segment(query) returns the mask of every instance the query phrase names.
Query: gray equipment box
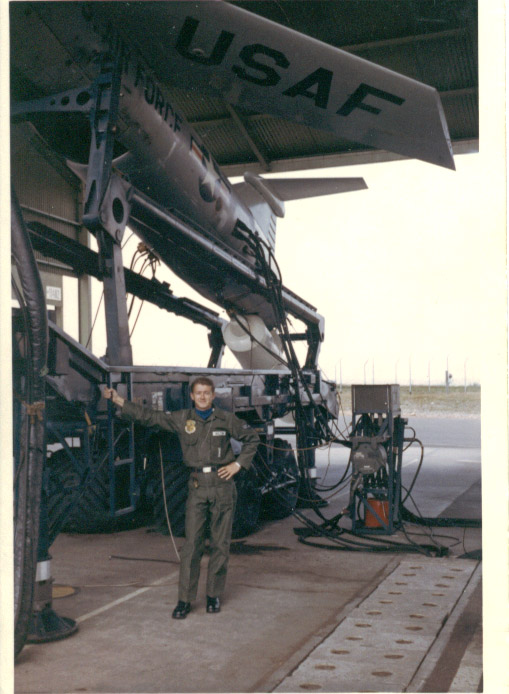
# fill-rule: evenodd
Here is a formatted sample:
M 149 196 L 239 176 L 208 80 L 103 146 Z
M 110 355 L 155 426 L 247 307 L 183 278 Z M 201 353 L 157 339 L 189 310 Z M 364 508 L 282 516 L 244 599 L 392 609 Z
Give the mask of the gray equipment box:
M 377 413 L 391 413 L 393 417 L 401 414 L 400 403 L 400 386 L 396 384 L 390 385 L 351 385 L 352 399 L 352 414 Z

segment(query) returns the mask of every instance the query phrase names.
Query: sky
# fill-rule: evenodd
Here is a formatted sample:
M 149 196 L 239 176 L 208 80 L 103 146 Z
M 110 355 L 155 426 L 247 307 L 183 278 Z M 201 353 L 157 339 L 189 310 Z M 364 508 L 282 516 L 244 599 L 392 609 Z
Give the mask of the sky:
M 327 377 L 347 384 L 399 382 L 403 385 L 444 383 L 447 365 L 454 385 L 480 383 L 483 334 L 480 328 L 482 316 L 481 286 L 488 269 L 483 262 L 481 158 L 478 154 L 457 155 L 455 172 L 418 161 L 401 161 L 325 169 L 288 174 L 292 176 L 361 176 L 369 186 L 367 190 L 286 203 L 286 217 L 277 223 L 276 254 L 285 286 L 316 307 L 325 320 L 325 339 L 321 349 L 319 364 Z M 209 355 L 206 329 L 161 311 L 145 302 L 132 336 L 134 359 L 137 364 L 205 366 Z M 226 316 L 218 306 L 208 302 L 162 265 L 155 276 L 169 282 L 176 296 L 188 296 Z M 67 305 L 63 326 L 76 335 L 75 282 L 66 279 L 64 287 Z M 92 335 L 93 351 L 100 356 L 106 350 L 103 304 Z M 124 249 L 124 265 L 128 266 L 139 239 L 132 237 Z M 103 288 L 94 280 L 92 306 L 94 316 Z M 240 368 L 234 357 L 227 352 L 222 366 Z M 140 303 L 137 299 L 132 315 L 133 325 Z

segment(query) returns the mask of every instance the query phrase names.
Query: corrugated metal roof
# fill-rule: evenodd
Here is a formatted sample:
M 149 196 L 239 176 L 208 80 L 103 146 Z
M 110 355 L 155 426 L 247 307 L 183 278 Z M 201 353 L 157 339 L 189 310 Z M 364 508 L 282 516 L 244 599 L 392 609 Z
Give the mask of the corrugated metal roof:
M 454 148 L 476 151 L 478 136 L 477 1 L 471 0 L 229 0 L 234 4 L 437 88 L 441 96 Z M 352 154 L 356 163 L 394 159 L 396 155 L 379 152 L 313 129 L 276 118 L 232 108 L 220 98 L 178 87 L 170 79 L 166 83 L 175 102 L 200 135 L 213 155 L 230 176 L 245 171 L 282 171 L 352 163 Z M 12 63 L 15 88 L 30 92 L 31 67 L 40 50 L 52 51 L 55 58 L 54 69 L 50 70 L 45 84 L 37 86 L 47 93 L 50 86 L 57 82 L 62 61 L 69 60 L 43 26 L 38 29 L 36 16 L 21 18 L 23 6 L 30 7 L 28 2 L 11 3 L 11 11 L 18 19 L 12 23 Z M 108 4 L 114 11 L 126 10 L 118 15 L 123 31 L 133 42 L 140 31 L 153 32 L 144 57 L 155 70 L 164 63 L 164 15 L 167 3 L 112 3 Z M 27 45 L 26 27 L 31 21 L 30 41 Z M 66 3 L 51 3 L 56 7 Z

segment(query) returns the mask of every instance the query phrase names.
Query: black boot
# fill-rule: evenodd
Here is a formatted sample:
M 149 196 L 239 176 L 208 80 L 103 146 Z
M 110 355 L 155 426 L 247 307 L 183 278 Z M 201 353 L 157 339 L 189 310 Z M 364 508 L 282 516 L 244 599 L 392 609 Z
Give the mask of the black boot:
M 190 602 L 186 602 L 179 600 L 172 614 L 172 618 L 177 619 L 185 619 L 190 611 L 191 610 L 191 606 Z
M 207 596 L 206 601 L 207 599 L 207 605 L 206 609 L 207 613 L 216 613 L 220 612 L 221 607 L 220 606 L 220 599 L 217 597 L 211 597 Z

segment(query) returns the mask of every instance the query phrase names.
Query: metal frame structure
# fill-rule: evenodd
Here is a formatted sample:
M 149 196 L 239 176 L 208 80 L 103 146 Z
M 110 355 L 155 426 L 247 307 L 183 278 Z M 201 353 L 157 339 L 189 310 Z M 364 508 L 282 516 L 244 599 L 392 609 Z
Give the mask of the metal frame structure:
M 350 516 L 352 524 L 352 531 L 364 534 L 393 534 L 397 528 L 400 520 L 401 490 L 401 479 L 404 433 L 406 420 L 401 417 L 399 402 L 399 385 L 352 385 L 352 432 L 351 436 L 353 469 L 350 504 Z M 365 523 L 369 514 L 373 520 L 371 524 Z M 383 503 L 373 505 L 372 500 Z

